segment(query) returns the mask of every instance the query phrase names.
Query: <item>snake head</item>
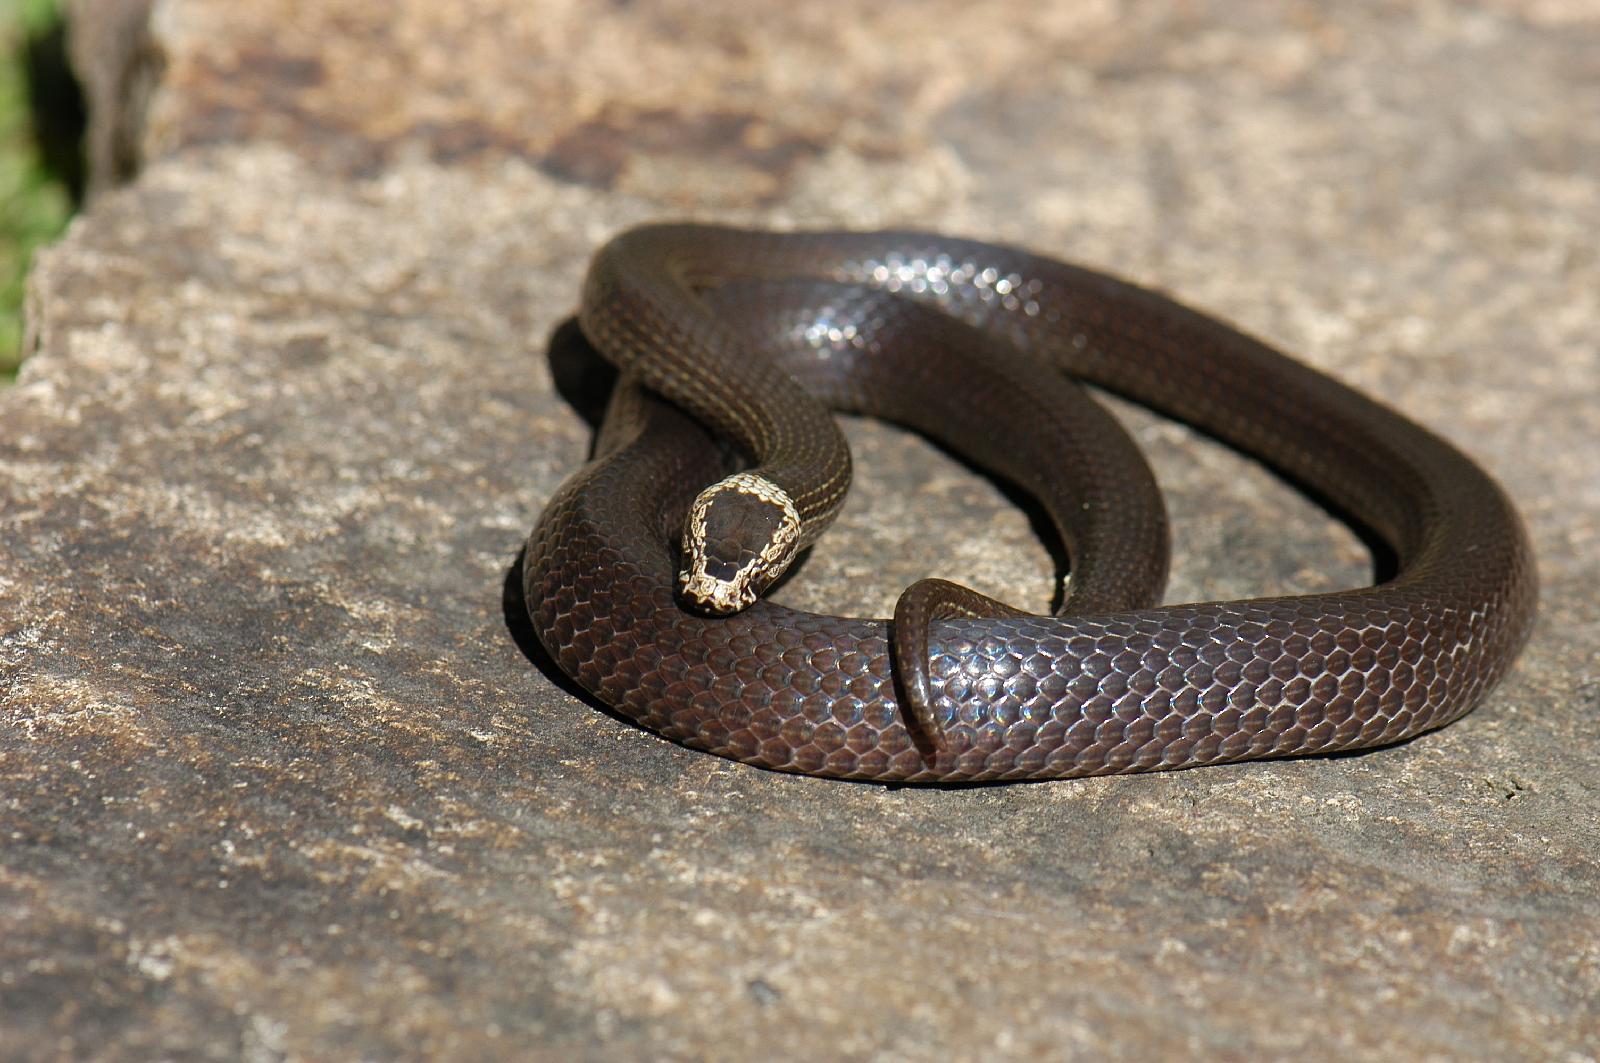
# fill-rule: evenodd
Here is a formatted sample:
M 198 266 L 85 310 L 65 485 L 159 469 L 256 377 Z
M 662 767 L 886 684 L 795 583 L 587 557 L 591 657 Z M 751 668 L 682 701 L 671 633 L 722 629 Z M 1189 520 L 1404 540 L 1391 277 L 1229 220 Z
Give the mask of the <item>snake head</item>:
M 703 490 L 691 506 L 684 533 L 685 570 L 678 576 L 681 593 L 693 606 L 716 615 L 733 614 L 747 608 L 788 568 L 801 545 L 801 521 L 794 503 L 781 488 L 755 473 L 737 473 Z

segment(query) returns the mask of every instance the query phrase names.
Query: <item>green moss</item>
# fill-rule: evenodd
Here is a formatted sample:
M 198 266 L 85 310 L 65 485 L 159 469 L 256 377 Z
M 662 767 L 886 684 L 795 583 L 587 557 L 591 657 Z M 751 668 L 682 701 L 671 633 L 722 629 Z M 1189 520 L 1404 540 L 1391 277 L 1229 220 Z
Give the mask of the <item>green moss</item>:
M 20 357 L 22 302 L 26 272 L 35 249 L 60 234 L 72 212 L 79 175 L 74 166 L 81 137 L 81 106 L 73 86 L 63 75 L 61 16 L 55 0 L 0 0 L 0 384 L 13 377 Z

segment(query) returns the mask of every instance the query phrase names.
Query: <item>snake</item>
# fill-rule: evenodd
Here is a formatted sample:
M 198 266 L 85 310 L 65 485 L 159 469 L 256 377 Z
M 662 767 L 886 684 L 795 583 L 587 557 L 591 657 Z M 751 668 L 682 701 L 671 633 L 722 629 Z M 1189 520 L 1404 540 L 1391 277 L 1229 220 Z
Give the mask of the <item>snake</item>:
M 1390 745 L 1451 722 L 1473 708 L 1510 669 L 1534 622 L 1538 584 L 1528 535 L 1505 493 L 1475 462 L 1437 434 L 1227 323 L 1124 279 L 1018 248 L 921 231 L 759 231 L 690 223 L 656 223 L 619 233 L 596 252 L 585 278 L 577 322 L 587 340 L 622 373 L 590 461 L 563 484 L 541 514 L 523 553 L 523 590 L 536 634 L 561 670 L 614 711 L 676 742 L 763 768 L 902 784 L 1069 778 L 1338 752 Z M 1068 548 L 1068 590 L 1054 615 L 1034 615 L 937 578 L 913 583 L 889 620 L 830 616 L 786 608 L 761 595 L 835 518 L 850 478 L 850 456 L 830 408 L 875 413 L 925 431 L 1042 500 Z M 1338 592 L 1161 605 L 1166 525 L 1142 461 L 1109 418 L 1086 414 L 1074 381 L 1087 382 L 1189 424 L 1301 485 L 1393 553 L 1383 581 Z M 1127 514 L 1134 520 L 1126 542 L 1114 527 Z

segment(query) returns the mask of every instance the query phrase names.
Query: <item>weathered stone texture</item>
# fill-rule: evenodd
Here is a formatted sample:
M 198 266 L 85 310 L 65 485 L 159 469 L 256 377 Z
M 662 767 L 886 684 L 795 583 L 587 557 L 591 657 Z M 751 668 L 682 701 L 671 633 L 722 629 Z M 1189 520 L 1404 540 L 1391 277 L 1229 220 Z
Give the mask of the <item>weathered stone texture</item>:
M 0 1058 L 46 1059 L 1211 1057 L 1593 1059 L 1600 1050 L 1600 611 L 1593 568 L 1600 543 L 1600 10 L 1563 3 L 757 3 L 720 17 L 699 3 L 161 1 L 78 5 L 79 56 L 91 85 L 146 78 L 145 106 L 101 88 L 102 140 L 145 168 L 132 186 L 101 197 L 36 271 L 30 360 L 0 411 Z M 771 775 L 681 749 L 606 716 L 540 671 L 509 573 L 542 502 L 585 455 L 589 428 L 552 387 L 545 352 L 594 245 L 622 224 L 683 214 L 778 224 L 913 224 L 1020 242 L 1176 291 L 1395 403 L 1464 446 L 1502 479 L 1528 518 L 1543 568 L 1542 620 L 1517 672 L 1471 717 L 1406 745 L 1364 755 L 1058 784 L 950 790 L 888 789 Z M 860 486 L 839 525 L 783 596 L 809 608 L 883 612 L 909 580 L 935 572 L 1035 606 L 1049 599 L 1050 558 L 995 488 L 902 432 L 852 423 Z M 1257 468 L 1171 424 L 1120 406 L 1151 453 L 1175 517 L 1174 601 L 1337 587 L 1366 579 L 1370 560 L 1351 534 Z

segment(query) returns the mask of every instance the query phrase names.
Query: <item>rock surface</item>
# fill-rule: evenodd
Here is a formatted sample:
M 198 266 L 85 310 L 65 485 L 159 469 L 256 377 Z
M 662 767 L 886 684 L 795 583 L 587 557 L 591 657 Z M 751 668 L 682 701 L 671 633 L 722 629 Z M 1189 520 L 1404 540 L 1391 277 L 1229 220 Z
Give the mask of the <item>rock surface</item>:
M 676 0 L 631 4 L 138 0 L 78 5 L 74 29 L 99 112 L 100 167 L 143 166 L 132 186 L 103 196 L 38 268 L 31 297 L 31 359 L 0 409 L 0 1058 L 36 1059 L 1219 1057 L 1593 1059 L 1600 1050 L 1600 612 L 1592 567 L 1600 538 L 1600 255 L 1600 10 L 1585 2 L 1427 4 L 1191 3 L 746 5 L 737 21 Z M 678 748 L 596 711 L 541 670 L 513 587 L 517 552 L 543 501 L 584 456 L 590 430 L 553 387 L 545 355 L 594 243 L 628 222 L 680 214 L 778 224 L 909 223 L 1022 242 L 1174 291 L 1403 406 L 1500 475 L 1528 519 L 1542 564 L 1542 619 L 1516 673 L 1476 713 L 1439 733 L 1365 755 L 1056 784 L 967 789 L 892 789 L 772 775 Z M 849 427 L 862 473 L 847 515 L 783 595 L 812 609 L 883 612 L 910 579 L 936 572 L 1028 604 L 1048 601 L 1051 559 L 997 490 L 913 437 L 861 422 Z M 1175 519 L 1173 601 L 1338 587 L 1367 579 L 1371 561 L 1353 535 L 1257 468 L 1176 426 L 1120 406 L 1151 453 Z

